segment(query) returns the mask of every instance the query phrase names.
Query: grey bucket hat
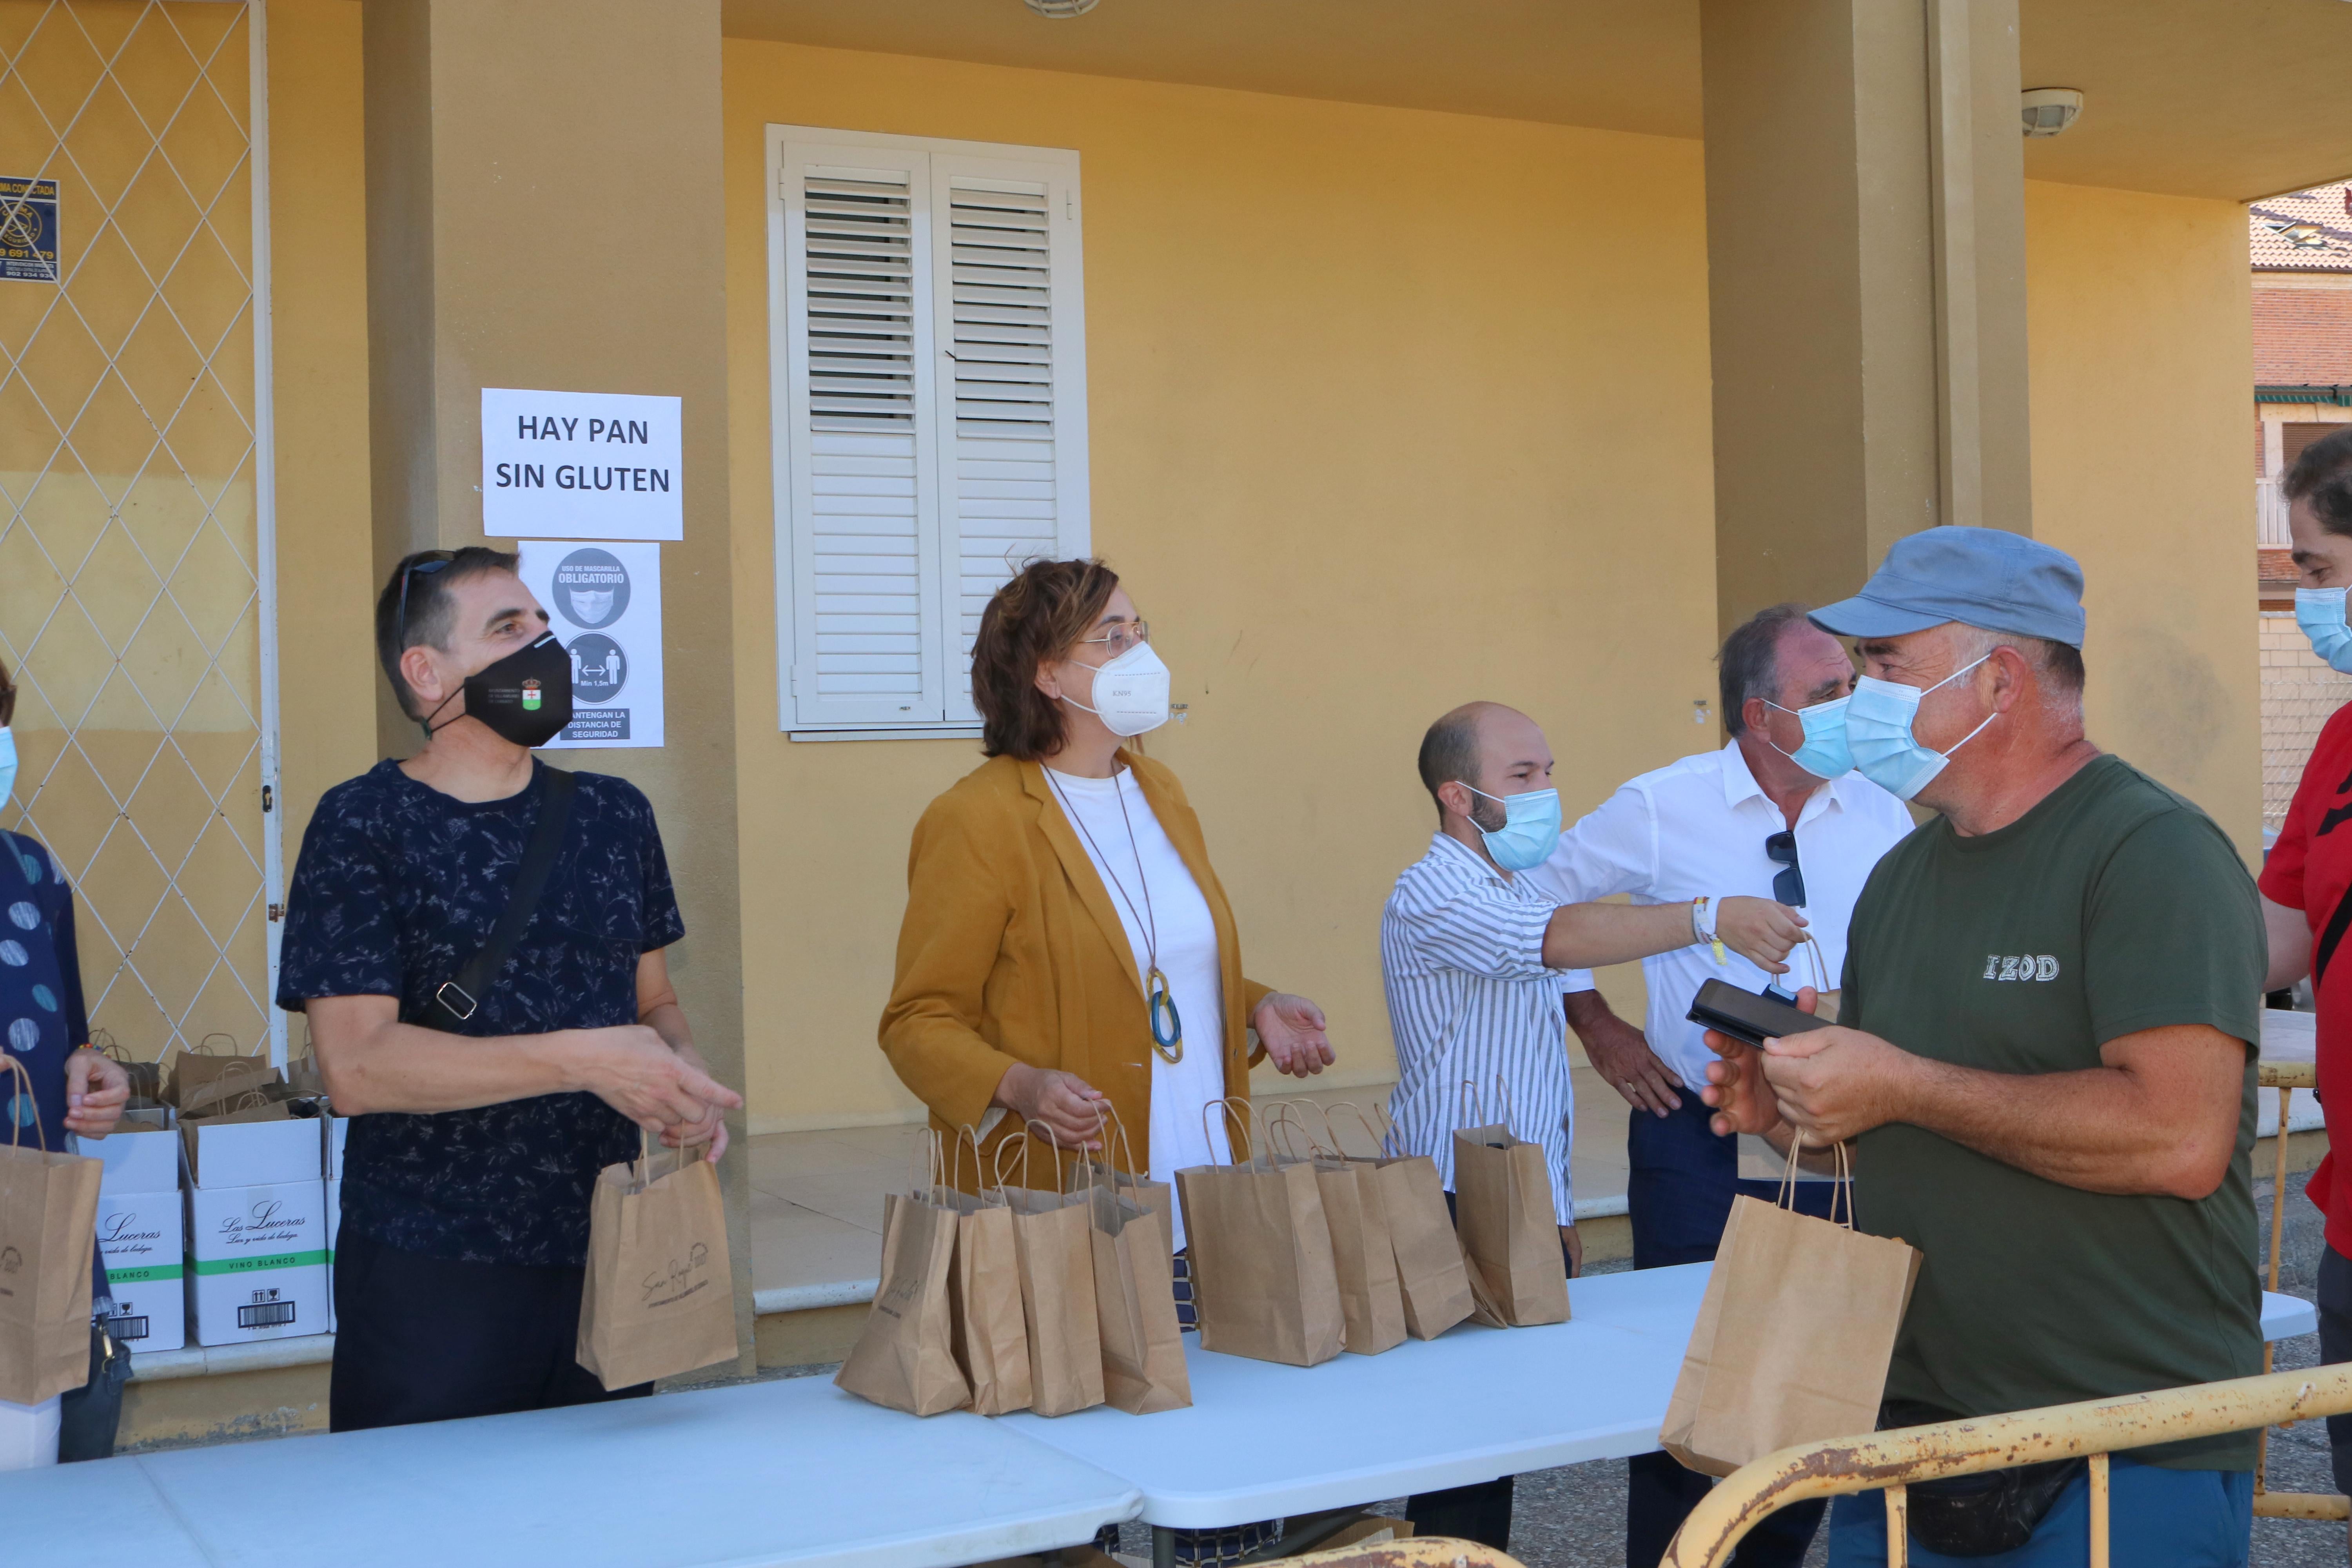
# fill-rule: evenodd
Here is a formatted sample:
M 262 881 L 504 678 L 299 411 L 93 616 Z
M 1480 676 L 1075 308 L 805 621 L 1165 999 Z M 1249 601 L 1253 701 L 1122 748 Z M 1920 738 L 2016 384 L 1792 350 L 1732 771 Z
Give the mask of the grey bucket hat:
M 1893 637 L 1955 621 L 1988 630 L 2039 637 L 2081 647 L 2085 629 L 2081 568 L 2072 555 L 2005 529 L 1937 525 L 1897 541 L 1858 595 L 1811 612 L 1812 624 L 1835 635 L 1859 638 Z

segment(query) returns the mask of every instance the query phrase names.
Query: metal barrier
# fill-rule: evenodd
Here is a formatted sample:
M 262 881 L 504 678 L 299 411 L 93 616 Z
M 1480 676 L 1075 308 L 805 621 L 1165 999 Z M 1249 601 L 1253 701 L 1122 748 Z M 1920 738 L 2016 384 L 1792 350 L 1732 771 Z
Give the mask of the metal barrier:
M 2273 1199 L 2265 1288 L 2273 1293 L 2279 1289 L 2284 1227 L 2286 1205 L 2289 1124 L 2294 1089 L 2317 1088 L 2315 1063 L 2264 1061 L 2257 1066 L 2257 1086 L 2276 1090 L 2278 1097 L 2277 1130 L 2274 1138 Z M 2267 1490 L 2267 1428 L 2260 1440 L 2255 1475 L 2254 1513 L 2259 1517 L 2328 1520 L 2352 1519 L 2352 1500 L 2340 1494 L 2273 1493 Z M 2263 1372 L 2273 1371 L 2274 1348 L 2266 1342 L 2263 1350 Z
M 1768 1514 L 1794 1502 L 1884 1489 L 1887 1493 L 1888 1564 L 1901 1568 L 1907 1563 L 1906 1487 L 1911 1483 L 2084 1456 L 2090 1458 L 2090 1568 L 2108 1568 L 2108 1453 L 2352 1412 L 2352 1363 L 1899 1430 L 1787 1448 L 1748 1465 L 1717 1486 L 1690 1514 L 1663 1560 L 1671 1568 L 1720 1568 L 1740 1540 Z
M 1517 1559 L 1505 1552 L 1467 1541 L 1444 1537 L 1414 1537 L 1315 1552 L 1285 1560 L 1280 1568 L 1523 1568 Z

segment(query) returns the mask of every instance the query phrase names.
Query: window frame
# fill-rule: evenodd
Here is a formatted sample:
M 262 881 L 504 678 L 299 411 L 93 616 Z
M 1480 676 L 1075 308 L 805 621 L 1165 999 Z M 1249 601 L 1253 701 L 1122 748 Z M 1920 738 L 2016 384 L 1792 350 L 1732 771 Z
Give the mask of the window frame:
M 961 637 L 956 534 L 944 521 L 920 548 L 928 603 L 937 605 L 944 684 L 940 717 L 894 721 L 803 721 L 793 681 L 799 630 L 795 578 L 800 547 L 793 509 L 791 279 L 786 180 L 788 146 L 797 143 L 883 151 L 902 158 L 919 155 L 928 173 L 934 158 L 1046 165 L 1066 199 L 1055 225 L 1068 224 L 1066 245 L 1057 226 L 1053 260 L 1055 422 L 1054 461 L 1055 550 L 1066 558 L 1092 553 L 1084 305 L 1084 215 L 1079 153 L 1074 150 L 849 131 L 819 126 L 772 123 L 766 127 L 769 395 L 778 728 L 794 742 L 877 739 L 973 739 L 982 733 L 974 716 L 957 716 L 955 666 Z M 924 404 L 935 472 L 929 479 L 937 507 L 946 508 L 957 430 L 937 391 L 950 334 L 940 321 L 925 319 L 929 341 L 916 345 L 929 360 L 918 382 L 934 389 Z M 926 226 L 942 213 L 936 172 L 924 190 Z M 934 272 L 924 280 L 944 294 Z

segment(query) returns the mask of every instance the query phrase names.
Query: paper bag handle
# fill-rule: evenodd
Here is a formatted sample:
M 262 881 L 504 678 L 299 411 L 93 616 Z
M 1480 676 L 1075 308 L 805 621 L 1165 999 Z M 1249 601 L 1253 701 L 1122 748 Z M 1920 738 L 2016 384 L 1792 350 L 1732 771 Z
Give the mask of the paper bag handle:
M 1033 1139 L 1040 1130 L 1055 1152 L 1055 1189 L 1058 1194 L 1063 1184 L 1063 1169 L 1062 1148 L 1054 1129 L 1046 1122 L 1037 1120 L 1028 1120 L 1024 1124 Z M 1027 1142 L 1024 1139 L 1023 1181 L 1025 1188 L 1030 1184 Z
M 996 1187 L 1002 1193 L 1005 1186 L 1005 1174 L 1003 1168 L 1003 1156 L 1009 1148 L 1018 1145 L 1021 1152 L 1021 1175 L 1023 1187 L 1026 1188 L 1030 1185 L 1029 1142 L 1024 1125 L 1024 1134 L 1009 1134 L 999 1142 L 992 1154 L 991 1167 Z
M 1213 1149 L 1213 1132 L 1209 1119 L 1212 1108 L 1222 1108 L 1228 1121 L 1241 1132 L 1244 1144 L 1250 1151 L 1250 1158 L 1241 1163 L 1255 1163 L 1255 1140 L 1249 1123 L 1253 1111 L 1249 1101 L 1230 1096 L 1204 1101 L 1202 1111 L 1205 1142 Z M 1233 1151 L 1229 1139 L 1229 1158 Z
M 46 1140 L 46 1130 L 41 1126 L 33 1084 L 28 1072 L 22 1062 L 12 1057 L 5 1057 L 5 1065 L 17 1081 L 11 1102 L 10 1129 L 10 1148 L 21 1147 L 21 1133 L 24 1123 L 13 1111 L 18 1101 L 34 1106 L 32 1123 L 41 1152 L 48 1153 Z
M 214 1031 L 203 1036 L 194 1048 L 195 1054 L 240 1058 L 245 1056 L 236 1037 L 225 1031 Z M 226 1040 L 231 1048 L 226 1052 L 215 1052 L 211 1048 L 212 1041 Z
M 1470 1127 L 1486 1125 L 1483 1097 L 1475 1079 L 1463 1079 L 1460 1085 L 1459 1102 L 1460 1126 Z
M 1286 1138 L 1278 1140 L 1277 1134 L 1295 1131 L 1307 1140 L 1310 1157 L 1319 1151 L 1312 1132 L 1296 1109 L 1298 1101 L 1286 1100 L 1276 1104 L 1271 1114 L 1265 1119 L 1265 1125 L 1270 1155 L 1278 1152 L 1282 1157 L 1296 1161 L 1300 1158 Z
M 1386 1157 L 1388 1152 L 1386 1138 L 1373 1124 L 1370 1118 L 1362 1107 L 1354 1102 L 1343 1100 L 1331 1103 L 1322 1109 L 1328 1129 L 1332 1112 L 1344 1109 L 1352 1113 L 1370 1141 L 1377 1159 Z M 1345 1158 L 1344 1152 L 1334 1130 L 1333 1147 Z
M 1842 1224 L 1850 1230 L 1854 1228 L 1850 1155 L 1847 1142 L 1842 1139 L 1832 1146 L 1837 1172 L 1829 1217 L 1832 1223 L 1840 1223 L 1838 1217 L 1840 1199 L 1843 1199 L 1845 1216 Z M 1793 1209 L 1800 1155 L 1805 1146 L 1801 1133 L 1792 1133 L 1788 1158 L 1776 1199 L 1778 1206 Z
M 1079 1163 L 1091 1184 L 1116 1193 L 1118 1175 L 1123 1169 L 1129 1173 L 1148 1179 L 1148 1173 L 1136 1170 L 1130 1141 L 1121 1117 L 1107 1098 L 1094 1101 L 1097 1121 L 1097 1146 L 1101 1155 L 1099 1164 L 1086 1150 L 1079 1150 Z M 1113 1143 L 1116 1136 L 1116 1149 L 1125 1151 L 1126 1166 L 1122 1167 Z

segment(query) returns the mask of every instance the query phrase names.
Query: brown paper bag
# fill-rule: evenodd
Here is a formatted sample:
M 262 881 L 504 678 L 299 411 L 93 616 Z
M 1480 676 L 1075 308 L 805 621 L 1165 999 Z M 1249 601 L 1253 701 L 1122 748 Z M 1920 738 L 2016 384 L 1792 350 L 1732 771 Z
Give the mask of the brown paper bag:
M 1874 1430 L 1893 1349 L 1917 1274 L 1922 1254 L 1904 1242 L 1861 1233 L 1843 1224 L 1813 1218 L 1755 1198 L 1735 1198 L 1661 1432 L 1661 1447 L 1689 1468 L 1720 1477 L 1781 1447 Z
M 1133 1155 L 1114 1112 L 1098 1141 L 1104 1152 L 1100 1162 L 1080 1158 L 1087 1190 L 1092 1261 L 1107 1403 L 1130 1414 L 1147 1414 L 1188 1407 L 1192 1400 L 1173 1291 L 1171 1237 L 1160 1215 L 1121 1191 L 1111 1151 L 1115 1142 Z
M 1499 1327 L 1529 1326 L 1564 1321 L 1570 1317 L 1565 1268 L 1549 1174 L 1541 1145 L 1518 1140 L 1506 1121 L 1456 1131 L 1453 1136 L 1458 1229 L 1478 1321 Z
M 161 1063 L 135 1058 L 104 1027 L 90 1030 L 90 1046 L 122 1068 L 130 1080 L 131 1106 L 149 1107 L 163 1103 L 163 1085 Z
M 971 1385 L 957 1363 L 952 1345 L 952 1268 L 958 1215 L 954 1210 L 920 1196 L 892 1192 L 887 1195 L 880 1275 L 876 1296 L 858 1341 L 835 1380 L 837 1386 L 873 1402 L 920 1416 L 963 1408 L 971 1403 Z
M 1268 1150 L 1235 1163 L 1180 1169 L 1176 1184 L 1184 1218 L 1202 1348 L 1303 1367 L 1318 1364 L 1340 1353 L 1345 1334 L 1331 1239 L 1312 1164 L 1279 1163 Z M 1243 1135 L 1243 1148 L 1254 1148 L 1237 1105 L 1246 1111 L 1247 1100 L 1225 1100 L 1203 1107 L 1204 1117 L 1222 1108 Z
M 1353 1102 L 1339 1101 L 1328 1109 L 1351 1112 L 1367 1135 L 1377 1156 L 1344 1155 L 1377 1189 L 1391 1243 L 1408 1335 L 1423 1340 L 1433 1339 L 1473 1315 L 1474 1300 L 1461 1244 L 1434 1161 L 1427 1156 L 1389 1154 L 1395 1142 L 1392 1122 L 1382 1131 Z
M 954 1171 L 934 1194 L 937 1202 L 957 1213 L 952 1284 L 950 1297 L 951 1338 L 956 1363 L 971 1385 L 972 1410 L 982 1415 L 1003 1415 L 1031 1406 L 1032 1383 L 1013 1215 L 1001 1191 L 961 1192 L 958 1181 L 962 1153 L 969 1147 L 978 1166 L 980 1144 L 975 1131 L 968 1125 L 959 1133 Z
M 1401 1344 L 1407 1335 L 1402 1298 L 1382 1199 L 1371 1163 L 1349 1159 L 1341 1151 L 1326 1109 L 1309 1100 L 1285 1101 L 1268 1121 L 1269 1137 L 1278 1142 L 1292 1126 L 1307 1133 L 1330 1238 L 1342 1311 L 1344 1349 L 1355 1354 L 1376 1354 Z M 1309 1110 L 1323 1122 L 1323 1135 L 1318 1138 L 1301 1117 Z
M 716 1173 L 699 1148 L 648 1150 L 636 1161 L 604 1167 L 592 1193 L 590 1251 L 575 1346 L 575 1359 L 610 1391 L 693 1371 L 739 1355 L 723 1202 Z
M 200 1114 L 248 1093 L 283 1084 L 282 1075 L 258 1057 L 216 1058 L 184 1055 L 175 1066 L 170 1085 L 169 1100 L 183 1115 Z
M 11 1142 L 0 1147 L 0 1400 L 31 1405 L 82 1385 L 88 1381 L 92 1304 L 92 1254 L 103 1163 L 98 1159 L 47 1152 L 44 1141 L 37 1146 L 20 1143 L 21 1131 L 11 1119 Z M 4 1084 L 30 1102 L 33 1093 L 29 1074 L 20 1062 L 6 1057 Z
M 1060 1191 L 1005 1186 L 1001 1168 L 994 1173 L 1012 1217 L 1026 1329 L 1032 1386 L 1031 1409 L 1041 1415 L 1063 1415 L 1105 1403 L 1106 1385 L 1095 1282 L 1088 1201 L 1083 1193 L 1072 1198 Z M 1030 1139 L 1008 1138 L 1000 1142 L 995 1152 L 1000 1163 L 1006 1147 L 1020 1146 L 1025 1184 Z M 1033 1121 L 1030 1129 L 1058 1147 L 1050 1129 Z

